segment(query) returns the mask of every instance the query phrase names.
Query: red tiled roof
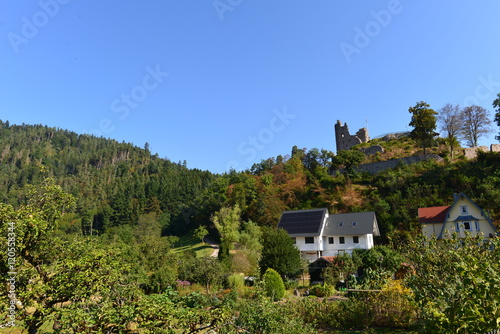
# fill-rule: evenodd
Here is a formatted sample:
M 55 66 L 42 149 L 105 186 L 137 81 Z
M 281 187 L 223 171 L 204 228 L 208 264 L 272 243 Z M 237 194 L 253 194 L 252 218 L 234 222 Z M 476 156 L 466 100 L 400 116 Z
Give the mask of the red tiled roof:
M 335 257 L 336 256 L 323 256 L 322 258 L 331 263 L 332 263 Z
M 428 223 L 442 223 L 446 220 L 446 215 L 451 206 L 442 206 L 438 207 L 419 208 L 418 211 L 419 222 L 423 224 Z

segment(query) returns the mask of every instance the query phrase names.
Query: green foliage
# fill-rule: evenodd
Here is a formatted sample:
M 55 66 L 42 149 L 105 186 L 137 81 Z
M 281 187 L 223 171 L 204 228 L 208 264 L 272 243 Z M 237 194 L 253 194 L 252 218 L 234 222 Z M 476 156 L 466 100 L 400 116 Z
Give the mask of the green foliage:
M 184 260 L 180 264 L 178 277 L 182 280 L 200 284 L 205 286 L 207 295 L 210 293 L 210 287 L 213 285 L 219 284 L 223 282 L 225 276 L 225 272 L 224 268 L 218 260 L 214 258 L 193 258 Z
M 241 222 L 241 209 L 236 205 L 234 208 L 226 207 L 221 208 L 221 210 L 215 213 L 211 218 L 211 219 L 218 231 L 220 236 L 221 242 L 219 256 L 223 261 L 229 256 L 229 251 L 234 250 L 234 244 L 239 241 L 240 235 L 239 231 Z
M 354 274 L 357 270 L 360 264 L 358 259 L 348 254 L 342 254 L 336 256 L 328 267 L 324 269 L 323 274 L 324 279 L 325 283 L 330 285 L 335 286 L 340 282 L 345 282 L 351 274 Z
M 270 268 L 275 270 L 284 278 L 291 278 L 296 277 L 300 274 L 302 269 L 300 255 L 300 251 L 295 246 L 293 241 L 285 230 L 281 229 L 277 229 L 265 228 L 263 231 L 263 243 L 262 256 L 260 263 L 261 272 L 263 273 Z
M 235 272 L 242 273 L 249 275 L 259 275 L 259 262 L 261 258 L 262 247 L 262 232 L 260 227 L 255 223 L 249 221 L 243 223 L 243 230 L 240 231 L 240 241 L 238 245 L 238 251 L 234 254 L 231 255 L 232 270 Z
M 200 225 L 199 227 L 194 230 L 193 234 L 195 237 L 196 238 L 202 241 L 208 234 L 209 233 L 205 226 Z
M 327 283 L 323 283 L 325 284 L 317 284 L 310 287 L 309 290 L 312 295 L 319 297 L 327 297 L 331 296 L 336 292 L 335 287 Z
M 438 240 L 433 239 L 427 240 L 422 238 L 411 243 L 407 246 L 407 255 L 415 271 L 407 280 L 414 293 L 416 302 L 420 310 L 422 323 L 426 333 L 485 333 L 497 329 L 500 322 L 500 293 L 497 288 L 500 283 L 500 244 L 497 238 L 484 242 L 482 236 L 459 239 L 454 234 L 451 238 Z
M 351 150 L 343 150 L 337 153 L 337 154 L 332 160 L 332 168 L 339 168 L 344 167 L 349 174 L 351 174 L 354 172 L 354 168 L 362 162 L 365 158 L 365 154 L 358 150 L 353 149 Z
M 385 245 L 377 245 L 372 248 L 368 250 L 355 250 L 353 256 L 358 257 L 361 262 L 361 266 L 364 268 L 379 269 L 394 273 L 400 268 L 403 259 L 399 252 L 389 246 Z
M 500 92 L 499 94 L 498 92 L 497 97 L 493 102 L 492 104 L 496 111 L 494 120 L 500 128 Z M 495 137 L 496 139 L 500 141 L 500 133 L 499 131 L 499 135 Z
M 407 110 L 413 115 L 409 124 L 414 128 L 411 133 L 412 138 L 419 142 L 420 146 L 424 149 L 424 154 L 426 153 L 426 149 L 432 144 L 434 137 L 438 135 L 435 131 L 436 127 L 436 116 L 438 113 L 431 109 L 429 104 L 420 100 L 414 107 L 411 107 Z
M 305 322 L 299 317 L 295 307 L 284 307 L 279 303 L 275 303 L 266 298 L 259 298 L 254 300 L 240 300 L 234 309 L 238 312 L 238 316 L 235 320 L 235 324 L 239 331 L 237 332 L 243 332 L 261 334 L 270 333 L 305 334 L 312 334 L 317 332 L 312 325 Z M 225 331 L 222 333 L 233 333 L 235 332 Z
M 268 268 L 264 274 L 262 278 L 263 282 L 263 288 L 265 292 L 266 296 L 270 297 L 272 300 L 276 301 L 280 300 L 284 297 L 285 293 L 285 287 L 282 279 L 278 272 L 271 268 Z
M 237 292 L 242 292 L 243 289 L 245 285 L 245 281 L 244 277 L 238 274 L 233 274 L 227 277 L 228 284 L 230 288 L 239 291 Z

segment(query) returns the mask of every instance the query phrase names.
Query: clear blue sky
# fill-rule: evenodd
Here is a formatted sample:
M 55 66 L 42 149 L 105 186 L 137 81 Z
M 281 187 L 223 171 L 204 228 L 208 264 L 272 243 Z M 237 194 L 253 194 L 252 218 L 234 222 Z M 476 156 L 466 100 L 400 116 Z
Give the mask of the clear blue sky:
M 5 0 L 0 2 L 0 118 L 15 124 L 43 124 L 82 133 L 91 133 L 142 146 L 148 141 L 152 152 L 176 162 L 186 160 L 189 167 L 224 172 L 231 166 L 240 171 L 265 158 L 288 154 L 293 146 L 335 150 L 333 126 L 338 119 L 348 124 L 352 133 L 367 124 L 371 137 L 394 131 L 410 130 L 408 108 L 423 99 L 437 110 L 447 103 L 464 105 L 479 104 L 492 112 L 491 104 L 500 89 L 500 2 L 493 0 L 474 1 L 456 0 L 311 1 L 283 0 L 206 0 L 202 1 L 140 0 Z M 484 145 L 495 143 L 494 134 L 480 141 Z

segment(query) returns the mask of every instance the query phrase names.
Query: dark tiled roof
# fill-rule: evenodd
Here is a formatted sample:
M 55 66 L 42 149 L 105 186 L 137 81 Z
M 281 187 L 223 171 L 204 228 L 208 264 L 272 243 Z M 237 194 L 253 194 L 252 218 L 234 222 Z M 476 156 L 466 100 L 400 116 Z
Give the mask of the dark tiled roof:
M 359 212 L 357 213 L 350 213 L 330 215 L 327 221 L 327 225 L 325 228 L 324 235 L 355 235 L 372 234 L 378 237 L 380 234 L 376 217 L 375 212 Z
M 327 213 L 327 209 L 323 208 L 324 209 L 298 210 L 283 212 L 278 225 L 278 228 L 282 228 L 286 230 L 290 236 L 316 236 L 320 235 L 323 222 Z
M 442 223 L 446 220 L 446 216 L 451 206 L 438 206 L 440 207 L 435 207 L 419 208 L 418 211 L 419 222 L 423 224 L 436 223 Z

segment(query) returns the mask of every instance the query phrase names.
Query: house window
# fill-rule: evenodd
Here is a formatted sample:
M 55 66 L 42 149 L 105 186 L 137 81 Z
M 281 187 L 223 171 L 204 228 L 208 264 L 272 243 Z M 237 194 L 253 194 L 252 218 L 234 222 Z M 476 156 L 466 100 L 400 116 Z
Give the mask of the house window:
M 338 225 L 339 228 L 342 228 L 344 224 L 343 222 L 339 222 Z
M 353 236 L 353 243 L 358 244 L 359 242 L 359 237 L 357 236 Z
M 468 212 L 468 210 L 467 205 L 462 205 L 461 207 L 460 205 L 460 210 L 462 214 L 467 214 Z
M 314 244 L 314 237 L 305 237 L 305 243 L 308 244 Z
M 345 237 L 339 237 L 339 243 L 341 244 L 345 244 Z
M 456 232 L 459 232 L 460 231 L 459 224 L 458 222 L 455 222 L 455 228 Z
M 480 226 L 478 221 L 475 221 L 475 225 L 476 231 L 480 231 Z
M 352 227 L 357 227 L 357 223 L 358 222 L 354 221 L 351 223 Z
M 334 244 L 334 237 L 328 237 L 328 243 L 330 244 Z
M 464 230 L 467 231 L 471 231 L 471 223 L 469 222 L 465 222 L 463 223 L 464 227 Z

